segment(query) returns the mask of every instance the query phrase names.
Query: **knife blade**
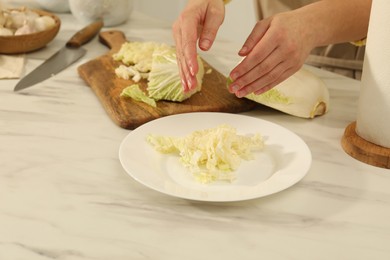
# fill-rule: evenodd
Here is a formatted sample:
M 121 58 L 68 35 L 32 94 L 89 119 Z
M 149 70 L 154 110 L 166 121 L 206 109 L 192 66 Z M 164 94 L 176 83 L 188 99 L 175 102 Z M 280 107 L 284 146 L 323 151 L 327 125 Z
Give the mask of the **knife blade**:
M 85 55 L 86 51 L 82 46 L 84 44 L 90 41 L 100 30 L 103 26 L 103 22 L 100 20 L 92 23 L 88 25 L 73 35 L 62 48 L 45 61 L 39 66 L 20 80 L 15 87 L 13 91 L 18 91 L 32 86 L 47 79 L 48 78 L 55 75 Z

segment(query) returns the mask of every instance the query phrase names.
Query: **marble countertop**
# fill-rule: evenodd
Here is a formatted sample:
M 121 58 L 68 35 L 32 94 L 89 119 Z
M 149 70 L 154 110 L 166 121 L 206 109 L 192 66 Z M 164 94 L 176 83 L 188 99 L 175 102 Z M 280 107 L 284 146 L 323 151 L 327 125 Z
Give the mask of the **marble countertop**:
M 354 259 L 390 259 L 390 171 L 365 164 L 352 158 L 343 151 L 340 142 L 345 128 L 356 119 L 357 101 L 359 93 L 359 82 L 351 79 L 309 67 L 327 83 L 331 96 L 331 109 L 326 115 L 310 120 L 297 118 L 269 109 L 259 109 L 244 114 L 274 122 L 294 132 L 306 142 L 312 153 L 313 160 L 309 172 L 300 182 L 286 190 L 266 197 L 241 202 L 209 203 L 186 200 L 165 195 L 145 187 L 127 175 L 118 160 L 118 150 L 121 142 L 130 131 L 116 126 L 107 115 L 95 95 L 77 75 L 77 66 L 106 52 L 106 48 L 95 39 L 86 45 L 88 52 L 83 58 L 61 73 L 35 86 L 17 93 L 12 92 L 17 80 L 0 80 L 0 259 L 23 259 L 34 260 L 57 259 L 67 260 L 108 259 L 270 259 L 275 260 L 298 259 Z M 154 40 L 172 43 L 171 26 L 148 18 L 135 12 L 126 25 L 114 28 L 123 30 L 129 39 Z M 62 27 L 58 37 L 44 49 L 27 55 L 26 72 L 30 71 L 57 50 L 81 26 L 69 15 L 61 13 Z M 219 39 L 212 51 L 201 55 L 226 76 L 240 58 L 235 55 L 240 46 Z

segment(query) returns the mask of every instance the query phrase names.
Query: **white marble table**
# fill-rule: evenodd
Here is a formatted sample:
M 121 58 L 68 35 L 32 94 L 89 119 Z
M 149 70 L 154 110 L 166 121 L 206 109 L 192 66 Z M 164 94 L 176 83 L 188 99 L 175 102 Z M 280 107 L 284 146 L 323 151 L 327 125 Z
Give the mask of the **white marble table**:
M 280 193 L 249 201 L 229 203 L 208 203 L 191 201 L 168 196 L 144 187 L 126 174 L 118 160 L 118 149 L 122 140 L 130 131 L 118 127 L 109 118 L 94 94 L 77 75 L 77 66 L 105 52 L 106 48 L 95 40 L 87 45 L 88 53 L 81 60 L 56 76 L 20 93 L 12 92 L 17 80 L 0 80 L 0 260 L 22 259 L 35 260 L 58 259 L 66 260 L 167 259 L 270 259 L 274 260 L 299 259 L 354 259 L 390 259 L 390 171 L 364 164 L 352 158 L 343 151 L 340 141 L 346 126 L 355 120 L 359 85 L 357 81 L 319 70 L 313 69 L 329 86 L 331 97 L 331 109 L 325 116 L 310 120 L 292 117 L 270 109 L 256 110 L 245 114 L 279 124 L 298 134 L 310 147 L 313 159 L 309 173 L 296 185 Z M 127 24 L 119 27 L 130 39 L 157 40 L 172 43 L 170 27 L 135 13 Z M 68 15 L 61 15 L 63 25 L 59 35 L 47 48 L 27 56 L 26 72 L 31 70 L 61 46 L 81 26 Z M 239 46 L 219 40 L 211 52 L 202 56 L 226 75 L 239 58 L 234 56 Z

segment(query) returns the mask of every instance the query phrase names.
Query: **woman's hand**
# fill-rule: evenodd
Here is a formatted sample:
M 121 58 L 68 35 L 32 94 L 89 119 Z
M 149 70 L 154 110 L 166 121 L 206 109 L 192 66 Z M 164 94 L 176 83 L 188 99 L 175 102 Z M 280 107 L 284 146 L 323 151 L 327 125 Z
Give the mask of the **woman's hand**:
M 321 0 L 286 13 L 280 13 L 258 22 L 238 54 L 245 57 L 240 64 L 235 67 L 230 74 L 233 81 L 229 87 L 230 91 L 240 98 L 252 92 L 260 94 L 272 88 L 299 70 L 312 49 L 319 46 L 358 40 L 364 38 L 367 34 L 371 4 L 371 0 Z
M 306 23 L 294 12 L 289 12 L 285 13 L 281 13 L 258 22 L 248 37 L 238 55 L 246 57 L 231 71 L 230 76 L 233 81 L 229 87 L 229 91 L 239 97 L 243 97 L 251 93 L 260 94 L 272 88 L 292 75 L 300 69 L 311 51 L 314 47 L 311 37 L 307 32 L 311 25 Z
M 173 25 L 173 36 L 175 41 L 178 65 L 184 91 L 188 91 L 196 88 L 197 82 L 195 77 L 198 71 L 197 54 L 197 41 L 199 44 L 199 48 L 205 51 L 209 50 L 215 40 L 218 30 L 224 19 L 225 13 L 224 4 L 222 0 L 190 0 L 185 8 Z

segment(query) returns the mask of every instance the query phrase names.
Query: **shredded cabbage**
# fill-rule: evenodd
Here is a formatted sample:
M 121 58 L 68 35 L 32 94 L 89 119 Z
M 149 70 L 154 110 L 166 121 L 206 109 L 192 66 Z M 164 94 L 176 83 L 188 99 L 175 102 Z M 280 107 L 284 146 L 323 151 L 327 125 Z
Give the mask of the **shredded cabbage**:
M 151 134 L 147 135 L 147 140 L 158 152 L 165 153 L 175 153 L 179 154 L 181 163 L 190 170 L 196 180 L 202 183 L 209 183 L 215 181 L 233 181 L 236 177 L 234 173 L 238 168 L 242 160 L 250 160 L 254 158 L 253 151 L 263 149 L 264 143 L 261 135 L 257 133 L 253 135 L 238 135 L 235 128 L 224 124 L 213 128 L 195 131 L 187 136 L 181 137 L 160 136 Z
M 134 66 L 129 66 L 121 65 L 115 69 L 115 72 L 118 77 L 123 79 L 128 80 L 131 78 L 134 82 L 138 82 L 142 79 L 146 79 L 148 77 L 148 73 L 138 71 Z
M 141 72 L 147 72 L 151 70 L 151 66 L 153 53 L 156 47 L 160 47 L 171 48 L 167 44 L 152 42 L 139 42 L 133 41 L 131 42 L 127 42 L 123 44 L 118 52 L 113 55 L 114 60 L 123 62 L 126 65 L 134 65 L 137 70 Z

